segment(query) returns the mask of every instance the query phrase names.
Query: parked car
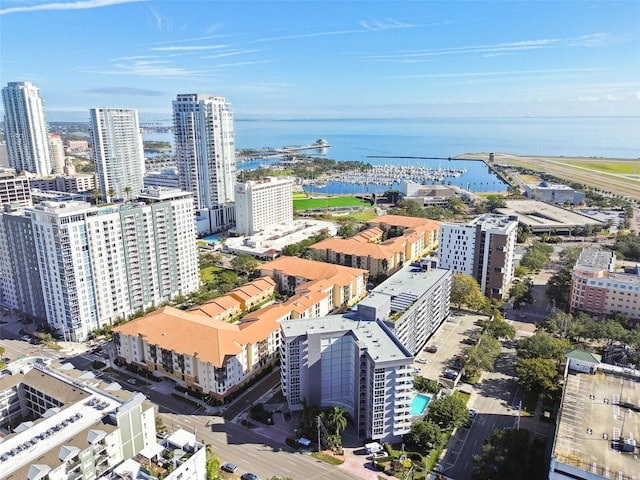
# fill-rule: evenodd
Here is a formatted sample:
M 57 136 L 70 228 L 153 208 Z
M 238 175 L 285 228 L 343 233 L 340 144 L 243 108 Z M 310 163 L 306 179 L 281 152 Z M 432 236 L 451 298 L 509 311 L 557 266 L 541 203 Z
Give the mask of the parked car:
M 473 419 L 477 415 L 477 411 L 474 409 L 469 409 L 469 418 Z
M 452 370 L 448 369 L 444 371 L 443 376 L 448 379 L 454 380 L 457 378 L 458 374 L 458 373 Z
M 256 475 L 252 473 L 246 473 L 241 476 L 241 480 L 259 480 L 257 476 L 258 475 Z
M 427 364 L 427 360 L 423 358 L 419 358 L 415 360 L 417 364 L 418 363 L 423 364 Z
M 388 457 L 388 453 L 385 451 L 381 451 L 372 454 L 372 460 L 374 460 L 378 458 L 383 458 Z
M 436 353 L 438 350 L 438 346 L 436 345 L 430 345 L 425 348 L 425 350 L 426 352 L 431 353 Z
M 237 467 L 235 464 L 231 463 L 225 463 L 221 465 L 220 469 L 225 472 L 232 473 L 233 473 L 236 471 Z

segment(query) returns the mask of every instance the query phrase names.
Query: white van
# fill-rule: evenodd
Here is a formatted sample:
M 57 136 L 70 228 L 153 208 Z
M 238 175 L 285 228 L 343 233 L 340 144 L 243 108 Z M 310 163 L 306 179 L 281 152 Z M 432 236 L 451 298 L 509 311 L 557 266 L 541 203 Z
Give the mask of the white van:
M 382 446 L 380 443 L 376 442 L 373 442 L 365 444 L 365 448 L 366 448 L 368 454 L 371 454 L 379 452 L 383 450 Z

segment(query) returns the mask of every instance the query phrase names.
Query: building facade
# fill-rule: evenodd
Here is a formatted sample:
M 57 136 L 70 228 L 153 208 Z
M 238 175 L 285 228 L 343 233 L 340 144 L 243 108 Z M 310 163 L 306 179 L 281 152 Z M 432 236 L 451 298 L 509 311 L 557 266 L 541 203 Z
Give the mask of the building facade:
M 84 202 L 43 202 L 34 207 L 25 209 L 23 216 L 27 218 L 32 230 L 18 228 L 23 222 L 20 216 L 4 215 L 3 221 L 16 227 L 6 231 L 14 235 L 12 241 L 34 246 L 37 269 L 45 305 L 46 319 L 50 326 L 57 329 L 65 338 L 77 341 L 86 339 L 90 332 L 140 310 L 164 303 L 179 295 L 185 295 L 199 289 L 199 275 L 192 198 L 190 194 L 177 190 L 155 190 L 149 189 L 140 194 L 138 203 L 96 208 Z M 20 265 L 22 249 L 10 249 L 0 253 L 9 257 L 8 265 Z M 24 298 L 16 298 L 10 307 L 22 310 Z M 34 291 L 38 285 L 27 285 L 22 290 Z M 13 278 L 19 282 L 18 269 L 14 268 Z M 35 271 L 26 280 L 33 282 Z
M 138 119 L 138 111 L 130 109 L 106 108 L 92 108 L 90 112 L 90 134 L 98 186 L 105 200 L 123 199 L 128 200 L 135 197 L 143 188 L 143 177 L 145 169 L 142 135 Z
M 104 390 L 107 385 L 94 378 L 91 383 L 48 366 L 45 360 L 30 357 L 10 364 L 0 377 L 0 425 L 10 430 L 3 438 L 0 459 L 3 477 L 8 480 L 65 480 L 111 478 L 110 472 L 124 461 L 135 456 L 156 444 L 156 434 L 154 408 L 142 394 L 120 390 L 116 392 Z M 77 375 L 87 372 L 72 372 Z
M 230 105 L 223 97 L 198 94 L 178 94 L 173 104 L 173 121 L 175 144 L 175 155 L 179 173 L 181 190 L 193 192 L 196 210 L 209 212 L 200 214 L 206 216 L 211 231 L 223 229 L 233 224 L 235 212 L 233 205 L 235 198 L 236 166 L 233 114 Z
M 615 252 L 586 247 L 581 253 L 572 271 L 569 298 L 569 306 L 570 312 L 582 311 L 599 320 L 620 313 L 627 316 L 631 322 L 636 324 L 640 323 L 640 276 L 636 273 L 629 273 L 615 272 Z
M 485 214 L 478 217 L 467 224 L 443 223 L 440 230 L 439 255 L 439 266 L 453 271 L 471 276 L 476 279 L 484 295 L 491 298 L 505 298 L 513 278 L 514 268 L 514 256 L 518 224 L 517 217 L 493 214 Z
M 73 175 L 67 175 L 51 176 L 31 178 L 29 180 L 31 188 L 43 191 L 50 191 L 71 193 L 86 192 L 91 192 L 97 188 L 96 177 L 92 174 L 77 174 Z
M 450 270 L 432 267 L 430 262 L 425 262 L 423 268 L 407 266 L 376 287 L 357 306 L 358 318 L 369 321 L 379 320 L 384 321 L 401 343 L 413 354 L 418 353 L 449 315 L 452 274 Z
M 581 203 L 584 200 L 585 194 L 574 189 L 566 185 L 558 184 L 551 184 L 547 181 L 543 181 L 536 185 L 534 184 L 525 184 L 524 187 L 525 195 L 529 198 L 543 202 L 548 203 L 561 205 L 566 204 L 576 205 Z
M 381 321 L 360 321 L 335 315 L 316 319 L 292 320 L 281 323 L 281 387 L 290 409 L 294 411 L 303 409 L 303 402 L 323 408 L 340 407 L 345 409 L 356 426 L 360 437 L 383 441 L 396 442 L 411 429 L 411 413 L 410 405 L 413 397 L 412 356 Z
M 235 197 L 236 207 L 236 233 L 242 235 L 253 235 L 273 225 L 287 223 L 293 221 L 293 179 L 279 179 L 275 177 L 268 177 L 258 181 L 251 181 L 236 185 Z
M 26 176 L 16 176 L 15 171 L 16 170 L 0 168 L 0 205 L 4 205 L 11 204 L 18 205 L 23 207 L 32 205 L 32 199 L 29 180 Z
M 52 169 L 48 137 L 48 127 L 46 122 L 43 101 L 39 89 L 29 82 L 10 82 L 2 91 L 3 102 L 5 115 L 4 124 L 10 166 L 19 172 L 25 171 L 41 175 L 49 175 Z
M 51 157 L 52 167 L 52 174 L 62 175 L 64 173 L 65 161 L 65 152 L 64 147 L 61 136 L 58 134 L 53 134 L 49 133 L 49 145 Z

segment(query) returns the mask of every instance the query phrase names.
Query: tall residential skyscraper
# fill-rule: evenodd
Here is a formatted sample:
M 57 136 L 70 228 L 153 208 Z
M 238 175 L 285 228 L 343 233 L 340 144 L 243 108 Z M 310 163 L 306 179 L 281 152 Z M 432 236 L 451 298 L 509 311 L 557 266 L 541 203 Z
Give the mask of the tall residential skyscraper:
M 269 226 L 291 222 L 293 218 L 293 179 L 288 178 L 282 179 L 275 177 L 267 177 L 259 181 L 252 181 L 236 184 L 236 233 L 246 235 L 252 235 L 263 230 Z
M 137 203 L 117 206 L 96 207 L 84 202 L 72 201 L 57 202 L 45 201 L 20 213 L 3 214 L 0 225 L 0 247 L 21 244 L 21 248 L 0 248 L 0 267 L 9 279 L 0 281 L 0 301 L 7 306 L 23 311 L 26 315 L 41 319 L 44 314 L 46 321 L 68 339 L 79 341 L 86 339 L 91 331 L 138 311 L 167 302 L 180 295 L 186 295 L 200 288 L 192 195 L 177 189 L 147 189 L 139 194 Z
M 10 82 L 2 91 L 3 102 L 5 114 L 5 135 L 7 142 L 9 161 L 10 166 L 18 171 L 25 171 L 42 175 L 47 175 L 51 173 L 51 160 L 49 148 L 48 131 L 40 90 L 29 82 Z
M 173 104 L 173 118 L 176 156 L 181 188 L 194 194 L 196 208 L 200 210 L 209 209 L 210 226 L 213 231 L 230 225 L 233 221 L 234 213 L 233 203 L 235 198 L 236 167 L 233 116 L 230 106 L 223 97 L 197 94 L 178 94 Z
M 49 133 L 49 140 L 50 152 L 52 164 L 53 174 L 60 175 L 64 173 L 65 159 L 65 152 L 64 147 L 61 136 L 58 134 L 53 134 Z
M 131 196 L 135 197 L 143 189 L 144 159 L 142 136 L 139 125 L 138 114 L 137 110 L 113 108 L 95 108 L 90 110 L 90 132 L 98 184 L 104 198 L 110 197 L 109 192 L 113 190 L 114 198 L 127 198 Z

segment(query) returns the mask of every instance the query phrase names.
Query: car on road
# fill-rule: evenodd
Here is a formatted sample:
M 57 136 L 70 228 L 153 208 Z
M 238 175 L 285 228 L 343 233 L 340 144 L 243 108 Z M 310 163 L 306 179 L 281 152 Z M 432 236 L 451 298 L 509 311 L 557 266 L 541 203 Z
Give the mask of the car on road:
M 372 454 L 371 459 L 374 460 L 380 458 L 385 458 L 389 456 L 389 454 L 385 451 L 379 451 L 381 452 L 376 452 Z
M 418 363 L 423 364 L 427 364 L 427 360 L 423 358 L 419 358 L 415 360 L 417 364 Z
M 241 476 L 241 480 L 259 480 L 257 476 L 258 475 L 256 475 L 252 473 L 246 473 Z
M 27 335 L 23 335 L 21 338 L 22 342 L 23 341 L 29 342 L 31 339 L 31 337 Z
M 431 353 L 436 353 L 438 350 L 438 346 L 436 345 L 430 345 L 425 348 L 425 350 L 426 352 Z
M 220 469 L 225 472 L 232 473 L 233 473 L 236 471 L 237 467 L 235 464 L 231 463 L 225 463 L 221 465 Z
M 469 409 L 469 418 L 472 419 L 477 415 L 477 411 L 474 409 Z

